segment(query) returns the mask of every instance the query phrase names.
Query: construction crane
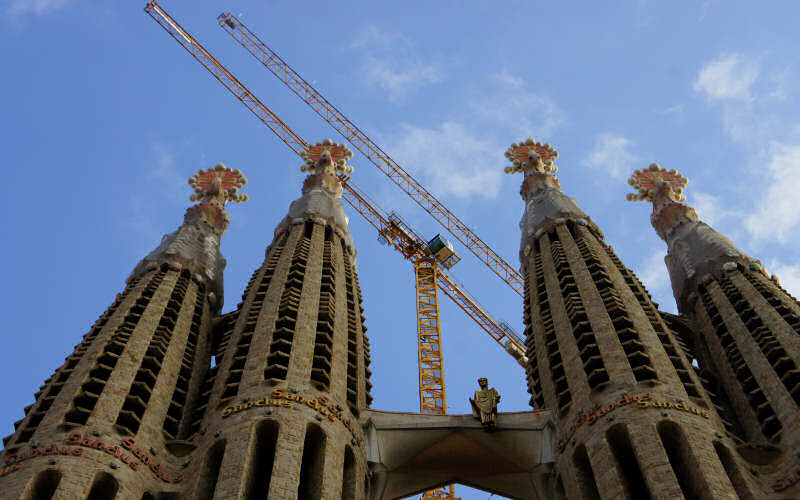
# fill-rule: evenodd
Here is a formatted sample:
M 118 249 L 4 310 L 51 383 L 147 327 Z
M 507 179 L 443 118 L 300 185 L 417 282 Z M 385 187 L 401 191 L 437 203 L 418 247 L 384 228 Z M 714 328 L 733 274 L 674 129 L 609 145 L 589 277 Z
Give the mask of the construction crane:
M 524 296 L 524 284 L 521 275 L 465 224 L 461 221 L 351 121 L 293 69 L 274 51 L 263 42 L 248 28 L 230 13 L 223 13 L 218 18 L 219 25 L 266 67 L 270 71 L 366 157 L 372 163 L 424 209 L 482 262 L 522 297 Z
M 381 240 L 393 247 L 414 264 L 416 281 L 417 301 L 420 411 L 429 414 L 445 414 L 447 407 L 441 345 L 441 333 L 439 317 L 438 294 L 439 288 L 474 320 L 485 331 L 522 365 L 526 362 L 522 338 L 506 324 L 495 322 L 479 303 L 466 292 L 465 288 L 447 275 L 442 268 L 448 269 L 461 259 L 451 245 L 440 234 L 427 242 L 421 237 L 396 214 L 387 214 L 348 178 L 343 177 L 344 199 L 378 230 Z M 309 144 L 266 106 L 178 23 L 156 1 L 149 1 L 144 10 L 300 157 Z M 453 485 L 426 492 L 423 499 L 447 498 L 455 500 Z

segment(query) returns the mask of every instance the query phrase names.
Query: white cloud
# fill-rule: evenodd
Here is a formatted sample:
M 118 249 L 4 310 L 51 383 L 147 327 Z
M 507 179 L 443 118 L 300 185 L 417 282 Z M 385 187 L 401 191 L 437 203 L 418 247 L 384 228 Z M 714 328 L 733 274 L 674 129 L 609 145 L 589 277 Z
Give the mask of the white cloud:
M 585 166 L 604 170 L 616 178 L 622 178 L 631 174 L 637 163 L 641 163 L 642 159 L 630 151 L 632 143 L 630 139 L 608 132 L 597 135 L 594 147 L 580 163 Z
M 694 90 L 703 93 L 711 100 L 749 100 L 751 96 L 751 87 L 759 76 L 759 65 L 757 61 L 747 58 L 740 54 L 729 54 L 721 56 L 705 65 L 700 71 L 694 83 Z
M 437 196 L 453 196 L 464 198 L 479 196 L 488 199 L 496 197 L 499 191 L 503 171 L 501 167 L 503 147 L 480 135 L 472 133 L 459 123 L 454 121 L 446 121 L 436 128 L 419 127 L 406 124 L 402 125 L 400 136 L 387 138 L 387 151 L 412 173 L 421 177 L 420 182 L 431 189 Z
M 7 12 L 9 15 L 14 17 L 30 13 L 37 15 L 42 15 L 54 11 L 67 5 L 70 0 L 11 0 Z
M 409 92 L 427 85 L 439 83 L 443 78 L 443 73 L 441 69 L 436 63 L 425 60 L 416 54 L 411 40 L 397 33 L 388 33 L 373 27 L 366 30 L 350 44 L 350 48 L 359 50 L 363 52 L 362 70 L 364 74 L 366 83 L 384 89 L 391 100 L 399 100 Z
M 721 210 L 720 211 L 721 203 L 720 197 L 703 192 L 695 191 L 691 195 L 690 205 L 694 207 L 702 221 L 703 221 L 712 227 L 720 218 Z
M 800 294 L 800 264 L 792 265 L 782 263 L 776 260 L 772 260 L 769 267 L 768 272 L 772 273 L 778 277 L 781 285 L 785 289 L 791 294 L 797 298 Z
M 520 77 L 513 75 L 505 69 L 497 73 L 490 75 L 490 78 L 499 82 L 503 84 L 508 85 L 514 87 L 522 87 L 524 84 L 524 80 Z
M 786 242 L 789 236 L 793 235 L 800 220 L 800 213 L 797 197 L 800 192 L 800 144 L 787 144 L 775 143 L 770 147 L 769 158 L 766 166 L 767 186 L 765 191 L 757 202 L 753 213 L 745 219 L 745 225 L 754 239 L 763 241 L 770 240 L 776 240 L 782 243 Z
M 638 274 L 643 283 L 650 289 L 654 290 L 663 288 L 669 284 L 669 278 L 665 262 L 664 263 L 665 254 L 664 250 L 653 250 L 647 258 L 640 265 L 640 271 Z
M 681 114 L 683 113 L 684 105 L 682 104 L 676 104 L 678 105 L 674 105 L 667 108 L 662 111 L 663 114 Z
M 156 232 L 157 222 L 161 217 L 160 212 L 165 207 L 180 207 L 187 208 L 190 202 L 189 197 L 191 192 L 186 183 L 188 178 L 195 171 L 182 171 L 176 166 L 175 155 L 172 149 L 161 143 L 153 143 L 152 148 L 153 162 L 144 169 L 144 174 L 136 185 L 129 201 L 129 213 L 124 222 L 132 232 L 151 238 Z
M 668 271 L 664 260 L 665 256 L 665 250 L 661 249 L 655 249 L 650 251 L 646 258 L 639 262 L 635 269 L 637 275 L 651 294 L 655 302 L 659 303 L 660 309 L 670 312 L 676 313 L 677 311 L 672 292 Z
M 395 100 L 401 98 L 409 91 L 430 84 L 438 83 L 442 80 L 441 71 L 436 65 L 426 64 L 419 60 L 409 60 L 399 67 L 397 61 L 368 55 L 364 63 L 366 81 L 381 88 L 387 92 L 390 98 Z
M 542 94 L 527 89 L 522 78 L 515 76 L 505 70 L 491 75 L 491 79 L 500 84 L 500 88 L 491 92 L 485 92 L 480 99 L 474 99 L 469 103 L 472 110 L 483 118 L 492 120 L 499 125 L 507 128 L 520 139 L 526 138 L 534 135 L 539 138 L 549 136 L 561 125 L 566 121 L 564 113 L 553 100 Z

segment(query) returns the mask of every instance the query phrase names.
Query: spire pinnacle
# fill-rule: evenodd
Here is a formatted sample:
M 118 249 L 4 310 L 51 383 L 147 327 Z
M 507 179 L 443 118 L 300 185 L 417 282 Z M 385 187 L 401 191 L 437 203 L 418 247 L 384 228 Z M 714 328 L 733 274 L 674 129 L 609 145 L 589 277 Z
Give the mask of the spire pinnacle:
M 302 172 L 319 173 L 327 172 L 331 173 L 348 174 L 353 172 L 353 167 L 346 164 L 353 156 L 353 152 L 344 144 L 335 143 L 330 139 L 326 139 L 321 142 L 312 145 L 308 145 L 301 154 L 306 163 L 300 167 Z
M 636 169 L 628 181 L 629 185 L 638 190 L 638 193 L 628 193 L 626 197 L 628 201 L 640 201 L 645 200 L 655 203 L 666 198 L 673 202 L 682 202 L 686 200 L 683 191 L 688 184 L 688 180 L 675 169 L 669 170 L 663 168 L 657 163 L 652 163 L 647 169 L 641 170 Z
M 207 169 L 199 169 L 197 173 L 190 177 L 188 181 L 189 185 L 193 188 L 194 192 L 190 197 L 190 201 L 199 201 L 211 198 L 215 199 L 223 205 L 228 202 L 246 202 L 250 197 L 246 194 L 239 194 L 238 190 L 247 184 L 247 180 L 239 168 L 234 170 L 219 162 L 215 167 Z
M 556 173 L 558 169 L 554 162 L 558 156 L 558 152 L 549 144 L 544 144 L 529 138 L 520 144 L 513 143 L 506 151 L 505 156 L 512 162 L 512 166 L 508 166 L 504 168 L 505 173 L 511 174 L 521 172 L 536 172 L 541 174 L 552 173 Z

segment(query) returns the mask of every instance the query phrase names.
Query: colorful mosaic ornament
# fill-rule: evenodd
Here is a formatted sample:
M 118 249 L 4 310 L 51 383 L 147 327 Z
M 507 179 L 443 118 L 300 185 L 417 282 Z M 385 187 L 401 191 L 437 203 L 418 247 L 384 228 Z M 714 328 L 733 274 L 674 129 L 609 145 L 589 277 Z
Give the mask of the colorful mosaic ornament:
M 514 165 L 505 168 L 505 172 L 511 174 L 520 172 L 531 168 L 542 171 L 539 173 L 555 173 L 558 169 L 554 162 L 558 156 L 558 152 L 549 144 L 542 144 L 530 138 L 519 144 L 514 143 L 506 150 L 505 155 Z M 541 161 L 541 166 L 531 164 L 530 159 L 531 153 L 535 153 Z
M 327 156 L 330 160 L 330 164 L 337 173 L 348 174 L 353 172 L 353 167 L 346 164 L 353 156 L 353 152 L 344 144 L 334 143 L 330 138 L 323 141 L 312 145 L 308 145 L 301 155 L 306 163 L 300 167 L 302 172 L 316 172 L 321 163 Z
M 201 169 L 188 180 L 189 185 L 193 188 L 194 192 L 190 197 L 190 201 L 198 201 L 210 196 L 216 197 L 223 202 L 246 202 L 250 197 L 246 194 L 239 194 L 238 190 L 248 183 L 247 179 L 239 169 L 232 169 L 220 163 L 211 168 L 207 169 Z
M 675 169 L 669 170 L 662 168 L 656 163 L 652 163 L 647 169 L 641 170 L 635 170 L 627 183 L 639 191 L 636 193 L 628 193 L 626 197 L 628 201 L 640 201 L 644 200 L 653 202 L 657 193 L 660 191 L 664 192 L 671 200 L 678 202 L 682 202 L 686 200 L 683 191 L 688 184 L 688 179 L 683 176 Z

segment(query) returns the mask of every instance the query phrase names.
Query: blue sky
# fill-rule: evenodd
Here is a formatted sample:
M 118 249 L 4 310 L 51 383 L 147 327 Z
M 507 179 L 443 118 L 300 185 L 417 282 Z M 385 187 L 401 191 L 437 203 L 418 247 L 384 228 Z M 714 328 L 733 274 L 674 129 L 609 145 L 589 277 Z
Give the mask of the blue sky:
M 223 10 L 233 12 L 515 267 L 518 263 L 521 176 L 503 175 L 505 147 L 530 136 L 553 144 L 558 150 L 562 186 L 601 227 L 623 261 L 637 272 L 664 310 L 675 311 L 663 260 L 666 248 L 649 225 L 649 205 L 625 202 L 628 174 L 656 160 L 690 178 L 687 195 L 702 217 L 777 274 L 789 291 L 800 294 L 800 267 L 793 251 L 798 245 L 800 175 L 799 60 L 798 7 L 792 2 L 414 2 L 217 2 L 172 0 L 162 5 L 307 141 L 341 138 L 217 26 L 215 17 Z M 5 237 L 0 251 L 6 266 L 0 298 L 3 313 L 0 430 L 6 436 L 36 391 L 118 293 L 134 264 L 180 223 L 191 192 L 185 180 L 198 169 L 221 161 L 247 173 L 250 202 L 230 208 L 233 221 L 222 247 L 227 260 L 225 310 L 233 308 L 301 183 L 300 160 L 143 12 L 144 1 L 2 0 L 0 4 L 0 52 L 2 56 L 0 142 L 6 161 L 2 221 Z M 410 264 L 376 241 L 375 230 L 353 212 L 351 219 L 373 353 L 376 409 L 418 410 L 413 272 Z M 443 295 L 441 308 L 450 412 L 466 413 L 476 377 L 486 375 L 503 396 L 502 411 L 529 410 L 522 369 Z M 507 320 L 521 332 L 521 299 L 461 247 L 464 258 L 452 271 L 497 319 Z M 442 229 L 357 153 L 353 178 L 387 210 L 397 210 L 421 233 L 431 237 Z M 463 499 L 486 498 L 489 494 L 458 487 Z

